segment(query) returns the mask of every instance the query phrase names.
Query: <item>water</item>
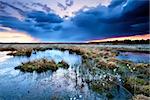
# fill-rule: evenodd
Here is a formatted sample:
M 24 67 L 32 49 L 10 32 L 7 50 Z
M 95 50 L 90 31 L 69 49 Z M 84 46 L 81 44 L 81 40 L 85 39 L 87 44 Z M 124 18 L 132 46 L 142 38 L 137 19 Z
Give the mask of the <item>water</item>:
M 137 63 L 149 63 L 150 61 L 150 54 L 142 53 L 128 52 L 120 52 L 120 54 L 116 57 L 119 59 L 123 60 L 127 60 Z
M 49 100 L 54 99 L 75 100 L 102 100 L 106 99 L 107 100 L 106 96 L 102 95 L 99 94 L 91 90 L 88 85 L 84 80 L 84 76 L 82 76 L 81 69 L 82 68 L 86 70 L 86 68 L 83 68 L 82 63 L 82 59 L 80 55 L 73 54 L 69 54 L 69 52 L 68 51 L 62 52 L 58 50 L 45 50 L 47 51 L 43 51 L 33 52 L 31 56 L 32 57 L 21 56 L 17 57 L 9 56 L 5 55 L 10 52 L 0 52 L 0 100 Z M 48 71 L 43 73 L 39 74 L 35 72 L 31 73 L 24 73 L 18 70 L 14 70 L 14 67 L 26 62 L 31 61 L 38 59 L 42 59 L 40 58 L 46 58 L 50 60 L 52 59 L 57 63 L 62 60 L 66 61 L 69 65 L 70 67 L 67 69 L 60 68 L 55 72 Z M 120 97 L 125 98 L 129 96 L 127 92 L 122 88 L 120 87 L 119 91 L 114 93 L 117 95 L 114 99 L 115 100 Z

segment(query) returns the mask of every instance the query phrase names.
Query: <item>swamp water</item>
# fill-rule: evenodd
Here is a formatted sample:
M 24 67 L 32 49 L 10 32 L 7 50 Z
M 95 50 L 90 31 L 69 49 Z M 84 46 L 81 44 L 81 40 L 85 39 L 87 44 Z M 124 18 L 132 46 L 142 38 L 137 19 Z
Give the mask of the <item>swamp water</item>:
M 118 56 L 117 57 L 118 59 L 123 60 L 127 60 L 131 61 L 135 63 L 150 63 L 150 54 L 145 53 L 141 53 L 129 52 L 120 52 Z
M 60 99 L 67 100 L 105 100 L 109 99 L 105 96 L 95 92 L 90 89 L 88 85 L 84 80 L 84 76 L 80 76 L 84 70 L 80 71 L 80 68 L 82 68 L 82 56 L 74 54 L 69 54 L 68 50 L 63 52 L 62 51 L 56 50 L 45 50 L 47 51 L 43 51 L 33 52 L 31 56 L 30 57 L 22 56 L 15 56 L 15 57 L 6 55 L 10 52 L 0 52 L 0 100 L 56 100 Z M 35 72 L 31 73 L 24 73 L 19 70 L 15 70 L 14 68 L 22 63 L 35 60 L 37 59 L 41 59 L 42 58 L 46 58 L 50 60 L 52 59 L 57 63 L 63 60 L 68 63 L 70 67 L 67 69 L 60 68 L 55 72 L 48 71 L 46 72 L 40 73 L 40 74 Z M 111 92 L 115 94 L 114 100 L 122 98 L 122 100 L 124 100 L 131 97 L 131 94 L 126 91 L 125 89 L 120 87 L 120 88 L 116 93 L 116 88 L 115 90 Z M 97 75 L 97 76 L 102 78 L 102 77 Z M 84 69 L 86 70 L 86 68 L 83 68 Z

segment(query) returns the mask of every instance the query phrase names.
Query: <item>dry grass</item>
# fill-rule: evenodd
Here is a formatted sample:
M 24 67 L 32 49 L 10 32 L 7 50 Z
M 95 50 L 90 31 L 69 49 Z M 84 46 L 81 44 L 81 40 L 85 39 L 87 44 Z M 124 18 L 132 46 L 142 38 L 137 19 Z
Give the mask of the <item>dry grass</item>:
M 141 94 L 139 95 L 137 95 L 133 97 L 133 100 L 150 100 L 150 97 L 145 96 Z
M 55 71 L 59 68 L 61 67 L 62 68 L 67 68 L 65 69 L 69 68 L 69 65 L 64 61 L 62 61 L 57 64 L 52 60 L 48 61 L 50 60 L 44 59 L 39 59 L 41 60 L 30 61 L 32 62 L 23 63 L 22 65 L 15 67 L 15 69 L 19 69 L 24 72 L 31 72 L 35 71 L 39 73 L 44 72 L 49 70 L 54 71 Z

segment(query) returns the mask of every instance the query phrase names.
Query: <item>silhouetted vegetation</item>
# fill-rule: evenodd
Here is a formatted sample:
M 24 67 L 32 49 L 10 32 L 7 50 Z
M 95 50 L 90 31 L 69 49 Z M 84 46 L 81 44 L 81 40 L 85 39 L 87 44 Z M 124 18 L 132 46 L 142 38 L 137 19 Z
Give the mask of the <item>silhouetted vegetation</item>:
M 150 39 L 146 39 L 148 40 L 125 40 L 117 41 L 119 40 L 112 41 L 98 42 L 90 42 L 88 43 L 95 44 L 102 44 L 100 43 L 104 44 L 102 43 L 111 44 L 149 44 L 150 43 Z

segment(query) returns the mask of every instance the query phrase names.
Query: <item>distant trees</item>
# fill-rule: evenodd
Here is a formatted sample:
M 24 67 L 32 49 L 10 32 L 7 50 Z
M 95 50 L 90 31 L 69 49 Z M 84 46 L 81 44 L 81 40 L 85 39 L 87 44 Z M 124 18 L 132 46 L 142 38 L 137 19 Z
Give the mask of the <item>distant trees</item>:
M 89 43 L 95 44 L 99 44 L 103 43 L 110 44 L 150 44 L 150 39 L 145 40 L 141 39 L 143 40 L 123 40 L 119 41 L 119 40 L 112 41 L 98 42 L 91 42 Z

